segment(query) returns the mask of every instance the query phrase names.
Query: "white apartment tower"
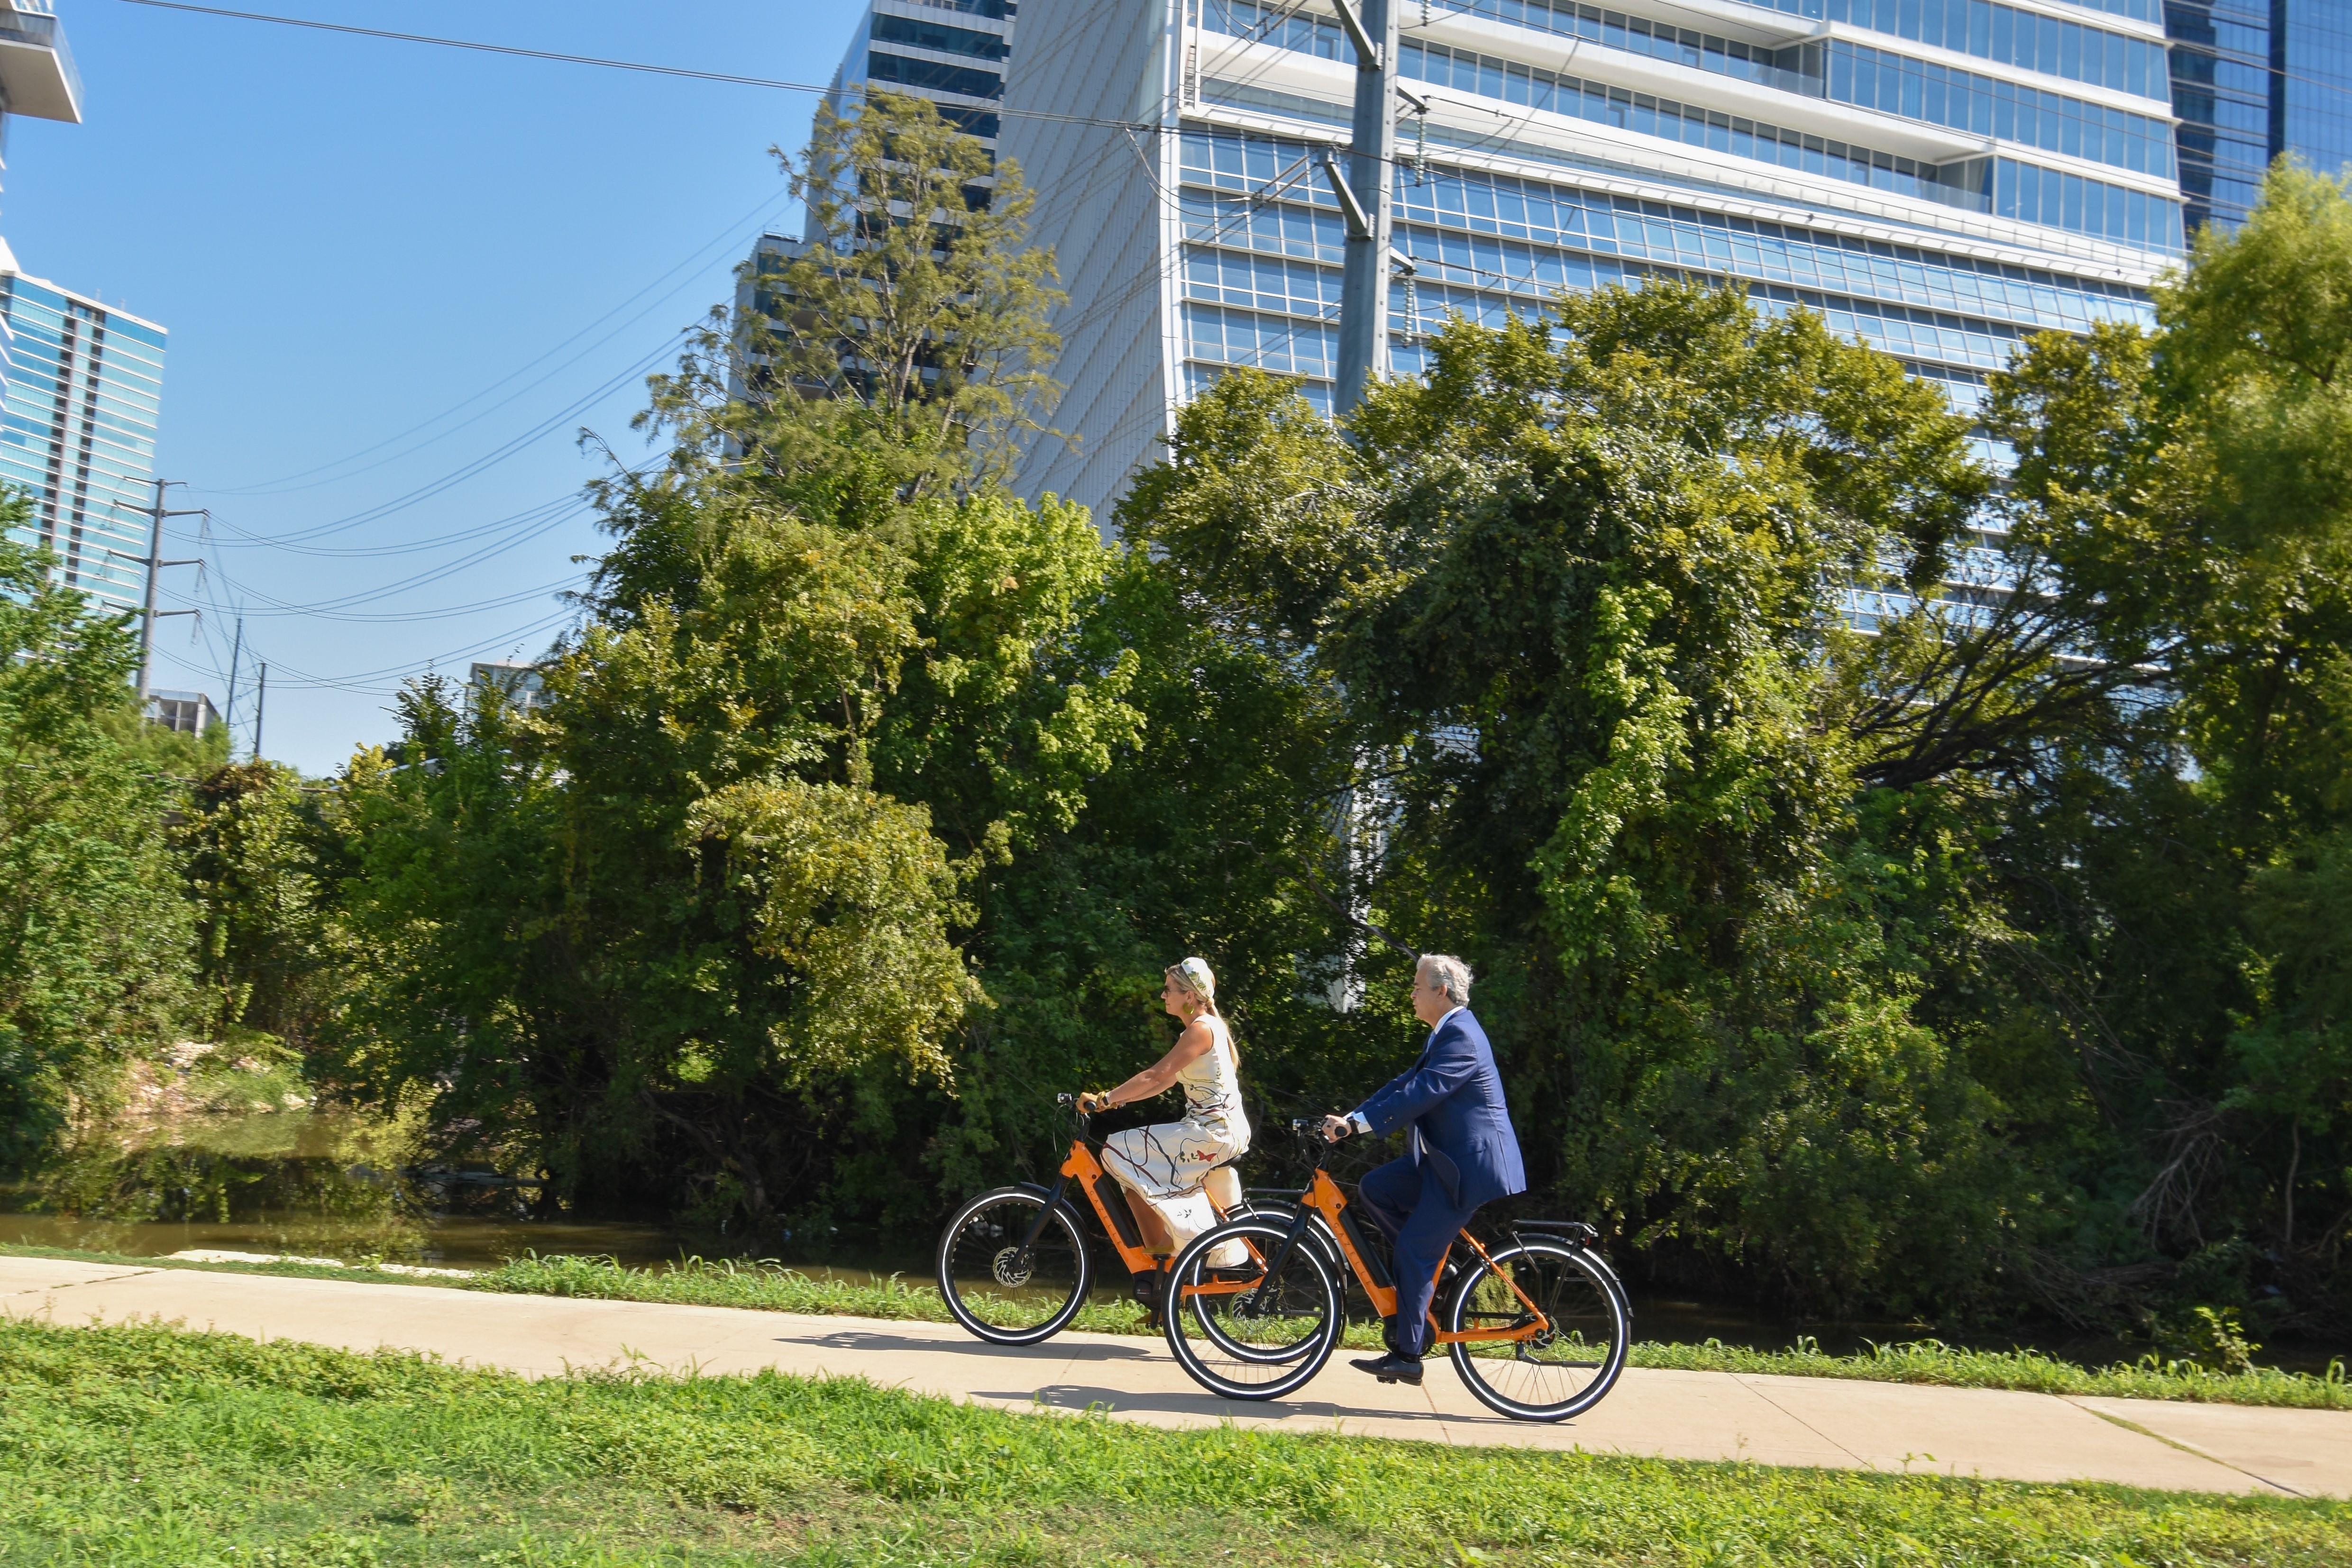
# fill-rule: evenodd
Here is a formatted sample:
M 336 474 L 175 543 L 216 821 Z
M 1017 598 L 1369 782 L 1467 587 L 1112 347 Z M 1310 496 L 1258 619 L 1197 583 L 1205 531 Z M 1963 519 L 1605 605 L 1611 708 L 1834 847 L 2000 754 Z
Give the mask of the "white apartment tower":
M 1420 369 L 1424 336 L 1451 312 L 1483 321 L 1536 315 L 1556 291 L 1659 274 L 1740 283 L 1762 309 L 1811 308 L 1942 385 L 1966 408 L 2024 335 L 2151 316 L 2146 286 L 2183 247 L 2163 15 L 2155 0 L 1618 0 L 1628 11 L 1557 0 L 1391 0 L 1402 7 L 1401 83 L 1428 111 L 1400 106 L 1393 234 L 1414 275 L 1390 284 L 1388 357 L 1394 374 Z M 1056 248 L 1068 300 L 1058 319 L 1067 393 L 1055 422 L 1079 439 L 1038 443 L 1019 477 L 1024 494 L 1057 493 L 1108 514 L 1134 469 L 1155 459 L 1180 402 L 1234 364 L 1297 374 L 1328 408 L 1336 365 L 1343 219 L 1315 163 L 1319 147 L 1346 145 L 1357 70 L 1337 14 L 1315 0 L 1025 0 L 998 142 L 1039 194 L 1035 238 Z

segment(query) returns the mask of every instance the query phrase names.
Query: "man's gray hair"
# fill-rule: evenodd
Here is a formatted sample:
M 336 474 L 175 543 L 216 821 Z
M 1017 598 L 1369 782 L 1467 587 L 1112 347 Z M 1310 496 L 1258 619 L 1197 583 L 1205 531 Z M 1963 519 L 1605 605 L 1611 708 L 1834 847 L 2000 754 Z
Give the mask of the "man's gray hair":
M 1416 973 L 1427 976 L 1442 988 L 1449 1001 L 1457 1007 L 1467 1006 L 1473 977 L 1467 965 L 1458 957 L 1450 955 L 1428 954 L 1419 958 Z

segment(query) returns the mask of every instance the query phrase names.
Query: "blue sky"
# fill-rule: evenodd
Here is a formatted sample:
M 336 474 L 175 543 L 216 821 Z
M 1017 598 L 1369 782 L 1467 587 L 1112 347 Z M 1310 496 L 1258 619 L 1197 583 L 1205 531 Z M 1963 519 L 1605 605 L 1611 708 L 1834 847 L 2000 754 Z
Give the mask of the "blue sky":
M 185 617 L 159 623 L 157 685 L 225 692 L 235 607 L 247 608 L 241 732 L 251 720 L 253 664 L 269 661 L 265 751 L 315 774 L 336 768 L 355 745 L 391 737 L 390 695 L 404 668 L 539 652 L 561 607 L 552 595 L 601 539 L 572 497 L 603 461 L 574 444 L 585 425 L 634 462 L 647 450 L 628 426 L 646 369 L 712 304 L 731 296 L 731 268 L 762 226 L 798 229 L 769 145 L 801 146 L 809 129 L 811 95 L 686 81 L 164 12 L 112 0 L 61 0 L 58 7 L 86 82 L 85 124 L 12 120 L 0 226 L 26 272 L 103 298 L 170 329 L 158 469 L 188 484 L 173 503 L 214 509 L 211 543 L 181 519 L 165 554 L 211 559 L 201 593 L 193 569 L 166 572 L 166 603 L 205 603 L 201 635 Z M 861 7 L 848 0 L 690 0 L 660 7 L 604 0 L 261 0 L 232 8 L 801 81 L 828 81 Z M 325 556 L 250 542 L 365 519 L 300 541 L 310 549 L 402 552 Z M 277 608 L 331 605 L 343 620 Z

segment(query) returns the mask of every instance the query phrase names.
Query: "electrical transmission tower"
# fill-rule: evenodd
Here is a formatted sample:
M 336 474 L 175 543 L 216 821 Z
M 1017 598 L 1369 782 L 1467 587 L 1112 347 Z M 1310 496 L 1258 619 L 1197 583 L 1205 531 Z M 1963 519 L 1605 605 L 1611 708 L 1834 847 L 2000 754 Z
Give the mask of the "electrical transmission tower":
M 147 568 L 142 623 L 137 695 L 142 714 L 150 695 L 154 622 L 161 616 L 197 614 L 197 610 L 157 611 L 158 574 L 164 568 L 202 564 L 201 559 L 166 560 L 161 558 L 163 526 L 168 517 L 204 515 L 205 509 L 165 510 L 164 491 L 173 481 L 154 479 L 152 502 L 149 508 L 123 508 L 151 519 L 150 546 L 146 557 L 133 557 L 119 551 L 109 551 L 125 559 L 136 561 Z

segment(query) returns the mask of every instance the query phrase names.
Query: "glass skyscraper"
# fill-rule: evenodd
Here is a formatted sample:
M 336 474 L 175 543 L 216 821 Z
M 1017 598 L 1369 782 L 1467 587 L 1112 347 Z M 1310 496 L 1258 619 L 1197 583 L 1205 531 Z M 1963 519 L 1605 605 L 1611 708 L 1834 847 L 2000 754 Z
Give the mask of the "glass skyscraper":
M 0 483 L 28 497 L 34 507 L 30 522 L 9 530 L 11 539 L 53 549 L 62 581 L 89 592 L 110 609 L 137 610 L 143 600 L 149 537 L 144 519 L 131 510 L 149 505 L 165 339 L 163 329 L 55 284 L 24 275 L 5 243 L 0 243 Z M 50 0 L 0 0 L 0 147 L 8 118 L 23 115 L 79 123 L 83 87 Z
M 834 80 L 832 102 L 840 110 L 847 89 L 870 85 L 931 99 L 945 117 L 992 146 L 999 132 L 998 107 L 1017 13 L 1016 0 L 873 0 L 852 38 Z
M 2243 221 L 2256 197 L 2264 171 L 2281 153 L 2292 153 L 2321 173 L 2338 176 L 2352 159 L 2352 0 L 2167 0 L 2166 17 L 2183 193 L 2192 230 L 2210 221 L 2231 229 Z
M 81 117 L 82 85 L 64 34 L 48 0 L 0 0 L 0 165 L 5 165 L 8 124 L 13 116 L 25 115 L 79 123 Z M 0 312 L 0 390 L 4 390 L 8 371 L 8 323 Z M 15 263 L 4 241 L 0 241 L 0 271 L 15 271 Z
M 8 381 L 0 399 L 0 482 L 29 495 L 35 505 L 33 520 L 9 536 L 19 542 L 45 546 L 57 554 L 61 580 L 116 609 L 136 610 L 143 599 L 149 522 L 137 512 L 149 505 L 166 336 L 163 329 L 43 280 L 11 272 L 0 276 L 0 316 L 10 327 Z
M 1482 321 L 1536 317 L 1556 291 L 1662 275 L 1736 283 L 1767 312 L 1807 308 L 1940 384 L 1966 409 L 2025 335 L 2105 319 L 2150 320 L 2147 285 L 2182 252 L 2185 227 L 2164 16 L 2157 0 L 1622 0 L 1624 10 L 1558 0 L 1393 0 L 1402 6 L 1401 85 L 1428 110 L 1402 110 L 1394 246 L 1415 270 L 1389 285 L 1389 370 L 1419 370 L 1427 335 L 1451 311 Z M 1055 422 L 1080 440 L 1038 442 L 1018 482 L 1106 509 L 1169 428 L 1177 405 L 1232 365 L 1302 375 L 1308 395 L 1328 407 L 1336 368 L 1343 218 L 1316 166 L 1317 149 L 1348 141 L 1355 68 L 1337 16 L 1318 7 L 1246 0 L 1027 0 L 1007 80 L 1001 144 L 1038 191 L 1036 237 L 1055 247 L 1069 299 L 1059 318 L 1067 393 Z
M 2324 174 L 2339 175 L 2352 160 L 2352 0 L 2274 0 L 2272 8 L 2272 57 L 2271 152 L 2292 152 Z
M 838 114 L 854 106 L 862 89 L 870 86 L 929 99 L 945 118 L 981 140 L 993 152 L 1000 129 L 999 105 L 1018 10 L 1017 0 L 871 0 L 835 72 L 825 101 Z M 739 283 L 738 313 L 774 309 L 754 280 L 781 269 L 800 254 L 805 240 L 772 233 L 761 235 L 748 259 L 749 277 Z M 744 388 L 742 364 L 732 371 L 732 386 L 740 396 Z

